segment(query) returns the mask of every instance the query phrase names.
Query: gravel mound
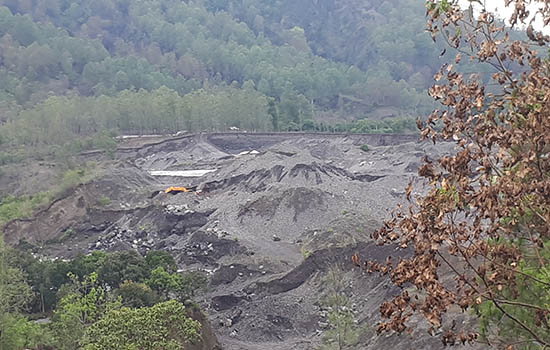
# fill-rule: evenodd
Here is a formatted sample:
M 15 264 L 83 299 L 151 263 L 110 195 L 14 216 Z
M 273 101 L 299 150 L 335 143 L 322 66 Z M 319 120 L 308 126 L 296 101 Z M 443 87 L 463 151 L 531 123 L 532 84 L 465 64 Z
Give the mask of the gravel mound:
M 349 257 L 355 252 L 382 260 L 392 251 L 391 247 L 382 249 L 373 245 L 369 236 L 404 198 L 404 189 L 411 179 L 417 181 L 415 174 L 424 157 L 450 152 L 452 146 L 410 142 L 411 138 L 331 136 L 296 136 L 266 135 L 264 140 L 258 135 L 241 134 L 188 137 L 118 153 L 120 166 L 106 168 L 103 176 L 67 195 L 64 199 L 30 221 L 12 223 L 9 228 L 11 243 L 22 237 L 41 247 L 39 254 L 66 257 L 95 250 L 133 249 L 144 253 L 152 249 L 167 250 L 175 256 L 182 270 L 201 269 L 210 276 L 210 288 L 199 301 L 209 314 L 213 327 L 225 349 L 312 349 L 318 345 L 327 323 L 326 312 L 319 303 L 323 277 L 329 266 L 340 265 L 353 272 Z M 410 338 L 377 338 L 372 330 L 378 316 L 377 307 L 383 298 L 394 293 L 383 278 L 362 275 L 357 271 L 350 273 L 353 286 L 350 290 L 358 320 L 369 327 L 361 338 L 361 349 L 410 349 Z M 218 169 L 198 178 L 154 177 L 147 175 L 150 170 L 190 170 L 195 169 Z M 414 345 L 427 349 L 439 347 L 435 341 L 419 334 Z M 187 186 L 196 188 L 196 192 L 165 194 L 164 189 L 171 186 Z M 104 206 L 97 205 L 97 199 L 107 197 L 112 201 Z M 366 152 L 360 148 L 369 140 L 373 141 Z M 71 229 L 75 233 L 66 239 L 65 232 Z M 39 229 L 49 234 L 39 236 Z

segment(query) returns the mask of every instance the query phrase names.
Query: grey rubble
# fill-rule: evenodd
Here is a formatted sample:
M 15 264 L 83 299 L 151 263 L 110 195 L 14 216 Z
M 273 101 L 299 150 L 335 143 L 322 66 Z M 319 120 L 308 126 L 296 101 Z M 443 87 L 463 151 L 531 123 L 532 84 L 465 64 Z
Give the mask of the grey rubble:
M 152 249 L 166 250 L 173 254 L 182 270 L 200 269 L 211 276 L 208 291 L 199 298 L 224 349 L 311 349 L 317 346 L 326 327 L 327 311 L 318 303 L 323 290 L 322 279 L 329 266 L 339 265 L 348 271 L 349 289 L 357 319 L 367 327 L 360 339 L 360 349 L 380 349 L 441 348 L 440 342 L 426 334 L 427 325 L 419 321 L 415 336 L 376 336 L 375 326 L 378 319 L 378 305 L 395 292 L 384 278 L 366 275 L 352 266 L 350 258 L 357 251 L 364 257 L 382 260 L 396 249 L 373 245 L 370 235 L 403 199 L 404 189 L 411 179 L 419 183 L 416 173 L 423 157 L 427 155 L 434 157 L 451 151 L 451 145 L 414 142 L 416 136 L 388 136 L 259 135 L 235 134 L 194 135 L 119 148 L 116 161 L 104 161 L 100 154 L 95 155 L 102 165 L 102 175 L 91 182 L 76 188 L 31 220 L 14 221 L 6 227 L 6 240 L 14 245 L 21 238 L 43 249 L 38 252 L 51 258 L 66 258 L 95 250 L 116 250 L 133 249 L 145 253 Z M 217 169 L 201 178 L 162 177 L 151 176 L 150 171 L 200 170 Z M 197 187 L 198 195 L 192 192 L 169 195 L 162 191 L 169 186 Z M 97 198 L 108 197 L 112 201 L 106 206 L 97 205 Z M 359 148 L 362 144 L 370 145 L 367 153 Z M 70 229 L 74 233 L 68 237 L 64 234 Z

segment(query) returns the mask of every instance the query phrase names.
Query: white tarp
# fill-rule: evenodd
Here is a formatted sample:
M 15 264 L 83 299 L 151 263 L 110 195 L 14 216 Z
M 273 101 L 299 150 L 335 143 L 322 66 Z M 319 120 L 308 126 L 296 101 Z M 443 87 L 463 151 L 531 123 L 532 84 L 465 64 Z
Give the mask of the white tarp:
M 201 177 L 209 173 L 214 172 L 217 170 L 215 169 L 205 169 L 203 170 L 185 170 L 163 171 L 150 171 L 150 175 L 155 176 L 163 176 L 184 177 Z

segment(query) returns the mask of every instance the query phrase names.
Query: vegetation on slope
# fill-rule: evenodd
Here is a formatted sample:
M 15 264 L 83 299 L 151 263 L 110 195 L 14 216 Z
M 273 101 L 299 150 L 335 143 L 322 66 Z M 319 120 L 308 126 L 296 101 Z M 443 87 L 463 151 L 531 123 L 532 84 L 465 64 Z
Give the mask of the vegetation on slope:
M 2 38 L 2 72 L 8 83 L 4 90 L 4 99 L 15 98 L 20 105 L 36 102 L 52 91 L 57 94 L 72 90 L 84 95 L 110 94 L 130 88 L 151 90 L 164 85 L 183 94 L 204 86 L 236 83 L 240 88 L 248 81 L 261 93 L 279 100 L 284 96 L 299 95 L 309 103 L 323 107 L 334 108 L 338 98 L 344 95 L 356 96 L 361 103 L 372 106 L 391 106 L 412 111 L 416 106 L 431 107 L 429 99 L 423 97 L 435 65 L 426 74 L 424 84 L 408 83 L 406 74 L 387 76 L 389 70 L 373 65 L 357 68 L 357 62 L 342 63 L 311 53 L 310 42 L 320 46 L 326 43 L 308 39 L 317 32 L 313 26 L 310 33 L 299 27 L 275 29 L 278 36 L 286 39 L 273 41 L 261 30 L 253 30 L 254 25 L 241 21 L 219 6 L 212 6 L 209 1 L 185 2 L 170 0 L 137 2 L 100 0 L 67 2 L 42 0 L 25 2 L 2 0 L 4 7 L 0 12 L 0 34 Z M 367 49 L 380 62 L 397 62 L 406 66 L 408 55 L 429 68 L 429 57 L 434 57 L 434 48 L 426 44 L 430 37 L 410 34 L 422 32 L 422 7 L 413 2 L 400 1 L 395 8 L 381 9 L 388 29 L 396 23 L 410 23 L 399 14 L 405 14 L 416 21 L 390 37 L 371 38 L 374 44 L 388 46 L 385 51 L 372 46 Z M 273 21 L 295 7 L 288 4 L 265 4 L 260 1 L 240 5 L 251 10 L 256 6 L 261 14 L 276 6 L 280 14 L 272 14 Z M 359 23 L 350 23 L 345 16 L 338 16 L 336 27 L 328 29 L 332 39 L 346 33 L 343 24 L 366 31 Z M 377 8 L 376 4 L 366 5 L 354 4 L 343 9 L 357 13 L 365 6 Z M 307 21 L 313 20 L 311 16 L 301 16 L 307 8 L 293 13 Z M 379 23 L 364 19 L 379 31 L 385 30 Z M 403 34 L 410 44 L 394 41 Z M 375 80 L 384 75 L 385 85 Z M 403 10 L 404 6 L 414 7 L 417 11 Z M 355 44 L 367 48 L 360 39 Z M 415 68 L 404 69 L 411 75 Z M 386 97 L 380 88 L 388 89 Z M 370 96 L 369 90 L 380 96 Z M 399 50 L 410 53 L 400 55 Z
M 414 34 L 422 32 L 422 4 L 406 0 L 384 7 L 375 2 L 342 4 L 333 0 L 314 6 L 305 1 L 299 5 L 286 1 L 158 1 L 100 0 L 86 1 L 34 0 L 22 1 L 0 0 L 0 127 L 1 163 L 17 161 L 27 156 L 110 147 L 108 139 L 119 133 L 154 133 L 188 131 L 223 130 L 233 126 L 249 130 L 334 130 L 336 124 L 346 125 L 354 119 L 415 118 L 428 113 L 434 105 L 426 93 L 436 66 L 437 56 L 426 35 Z M 337 130 L 351 130 L 355 127 L 341 126 Z M 330 17 L 330 26 L 320 26 Z M 346 37 L 352 42 L 340 42 Z
M 98 252 L 69 261 L 45 261 L 37 259 L 27 252 L 13 250 L 4 246 L 0 238 L 0 321 L 0 350 L 11 350 L 50 347 L 67 350 L 86 349 L 104 349 L 144 347 L 154 349 L 182 349 L 189 343 L 199 340 L 201 324 L 189 318 L 189 313 L 183 303 L 199 289 L 204 288 L 206 281 L 204 275 L 194 272 L 177 274 L 174 259 L 168 253 L 152 251 L 145 258 L 135 252 L 106 253 Z M 51 322 L 39 324 L 29 320 L 30 315 L 34 317 L 51 316 Z
M 81 167 L 64 171 L 60 173 L 60 180 L 47 191 L 35 193 L 29 195 L 16 197 L 11 195 L 0 197 L 0 233 L 5 224 L 12 220 L 31 217 L 36 212 L 46 207 L 54 200 L 70 189 L 87 182 L 94 178 L 96 171 L 91 163 L 85 167 Z

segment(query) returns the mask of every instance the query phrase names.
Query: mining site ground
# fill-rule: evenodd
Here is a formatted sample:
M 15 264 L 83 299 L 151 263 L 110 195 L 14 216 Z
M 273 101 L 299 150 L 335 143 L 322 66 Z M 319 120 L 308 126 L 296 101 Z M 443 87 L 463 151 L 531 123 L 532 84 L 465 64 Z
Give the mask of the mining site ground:
M 133 249 L 144 253 L 151 249 L 165 250 L 173 254 L 182 270 L 201 270 L 209 275 L 209 286 L 199 299 L 224 349 L 316 349 L 327 326 L 327 311 L 319 301 L 324 289 L 323 277 L 331 266 L 341 266 L 348 284 L 346 293 L 352 298 L 355 315 L 363 330 L 358 349 L 380 349 L 441 348 L 441 343 L 427 334 L 427 325 L 420 322 L 413 336 L 377 336 L 378 304 L 396 292 L 383 277 L 365 274 L 352 266 L 350 257 L 356 252 L 369 259 L 385 259 L 396 248 L 376 246 L 369 236 L 404 198 L 404 190 L 409 181 L 420 182 L 416 174 L 424 156 L 434 157 L 451 151 L 451 145 L 417 142 L 418 135 L 360 135 L 217 133 L 154 138 L 131 139 L 121 144 L 112 160 L 100 151 L 81 155 L 79 162 L 95 161 L 102 170 L 93 180 L 63 193 L 52 204 L 29 219 L 11 221 L 4 229 L 7 242 L 13 245 L 24 242 L 38 255 L 50 258 L 68 258 L 98 250 L 112 251 Z M 168 194 L 163 191 L 172 185 L 193 188 L 191 192 Z M 47 176 L 50 164 L 37 165 L 36 176 Z M 37 181 L 30 176 L 25 181 Z

